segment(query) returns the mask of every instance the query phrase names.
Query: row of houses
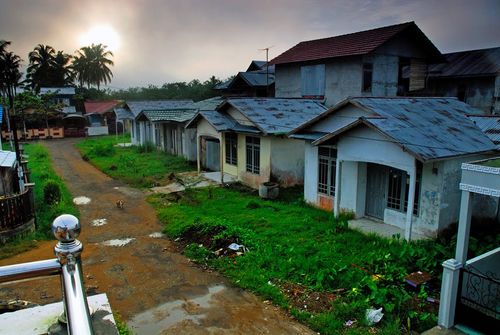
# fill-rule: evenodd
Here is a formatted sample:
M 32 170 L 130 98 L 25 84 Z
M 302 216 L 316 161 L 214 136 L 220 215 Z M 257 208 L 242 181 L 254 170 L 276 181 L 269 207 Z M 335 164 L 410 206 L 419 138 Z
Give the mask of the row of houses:
M 408 240 L 414 232 L 432 237 L 458 219 L 460 202 L 459 183 L 461 162 L 484 158 L 498 153 L 500 126 L 500 48 L 441 54 L 414 22 L 410 22 L 341 36 L 302 42 L 273 59 L 269 64 L 253 61 L 248 69 L 215 88 L 224 96 L 196 103 L 189 101 L 157 101 L 127 102 L 120 113 L 127 113 L 132 125 L 132 143 L 138 144 L 152 143 L 160 149 L 196 161 L 200 173 L 207 170 L 218 172 L 220 181 L 236 180 L 254 188 L 265 182 L 274 181 L 285 187 L 304 184 L 304 200 L 314 205 L 333 212 L 350 211 L 357 217 L 370 217 L 401 228 Z M 498 200 L 478 198 L 473 206 L 475 215 L 492 217 L 497 214 Z

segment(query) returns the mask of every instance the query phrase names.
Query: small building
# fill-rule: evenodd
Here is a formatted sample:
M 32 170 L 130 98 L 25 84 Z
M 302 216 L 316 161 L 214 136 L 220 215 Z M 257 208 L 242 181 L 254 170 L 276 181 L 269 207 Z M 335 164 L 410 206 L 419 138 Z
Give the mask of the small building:
M 356 218 L 368 217 L 401 228 L 405 233 L 405 238 L 410 239 L 412 232 L 427 236 L 433 236 L 453 222 L 457 222 L 460 203 L 460 194 L 457 187 L 460 177 L 460 164 L 474 157 L 480 158 L 495 151 L 496 146 L 466 115 L 482 112 L 454 98 L 390 98 L 360 97 L 348 99 L 291 132 L 291 138 L 306 139 L 304 197 L 307 202 L 338 214 L 342 211 L 353 212 Z M 484 216 L 495 216 L 497 203 L 489 201 L 478 201 L 474 208 Z
M 0 150 L 0 197 L 10 195 L 14 193 L 17 189 L 15 186 L 17 182 L 16 160 L 16 156 L 15 152 Z
M 292 129 L 327 110 L 324 106 L 316 101 L 301 99 L 248 98 L 229 98 L 214 110 L 200 110 L 186 127 L 197 129 L 198 171 L 207 170 L 219 172 L 221 180 L 226 174 L 231 179 L 235 179 L 253 188 L 258 188 L 261 183 L 272 181 L 278 182 L 284 187 L 303 183 L 304 169 L 304 141 L 287 138 L 286 134 Z
M 88 136 L 104 135 L 117 133 L 117 128 L 116 115 L 113 108 L 117 107 L 121 102 L 117 100 L 111 100 L 107 101 L 84 101 L 85 115 L 88 123 L 87 132 Z
M 337 36 L 301 42 L 271 60 L 270 64 L 275 65 L 275 96 L 281 98 L 305 98 L 322 100 L 326 106 L 330 107 L 350 96 L 405 96 L 425 89 L 428 64 L 442 62 L 443 58 L 440 52 L 413 21 L 405 23 Z M 408 69 L 409 76 L 405 78 L 403 69 Z
M 73 99 L 76 93 L 74 87 L 41 87 L 39 92 L 41 95 L 48 94 L 53 94 L 54 96 L 52 102 L 56 104 L 61 104 L 65 106 L 74 106 L 74 101 Z
M 131 142 L 135 145 L 143 145 L 147 143 L 151 143 L 155 144 L 160 130 L 155 124 L 148 120 L 142 120 L 140 121 L 136 119 L 139 114 L 144 111 L 163 110 L 168 110 L 182 108 L 188 109 L 193 107 L 193 100 L 151 100 L 149 101 L 127 101 L 124 105 L 125 110 L 129 111 L 133 116 L 131 132 Z
M 500 47 L 476 50 L 470 50 L 443 54 L 446 62 L 430 65 L 429 70 L 428 85 L 426 90 L 426 94 L 436 96 L 456 97 L 460 100 L 470 105 L 483 111 L 485 115 L 500 114 Z
M 245 72 L 239 72 L 234 77 L 224 82 L 217 85 L 214 89 L 221 95 L 225 97 L 274 97 L 274 85 L 275 77 L 274 79 L 275 66 L 269 64 L 265 61 L 259 61 L 253 60 Z

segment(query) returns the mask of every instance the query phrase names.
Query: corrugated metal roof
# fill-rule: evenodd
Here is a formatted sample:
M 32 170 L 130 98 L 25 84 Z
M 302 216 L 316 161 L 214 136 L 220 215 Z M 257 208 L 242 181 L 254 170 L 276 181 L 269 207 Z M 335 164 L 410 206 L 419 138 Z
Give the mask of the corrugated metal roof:
M 137 117 L 141 111 L 146 110 L 161 110 L 165 109 L 188 108 L 192 108 L 193 102 L 192 100 L 151 100 L 149 101 L 127 101 L 126 105 L 135 117 Z
M 76 112 L 76 108 L 73 106 L 66 106 L 62 108 L 62 113 L 66 115 L 71 114 L 75 114 Z
M 104 114 L 104 113 L 113 111 L 113 108 L 117 106 L 120 102 L 121 101 L 115 100 L 111 100 L 107 101 L 88 101 L 84 102 L 85 110 L 86 113 L 91 113 Z
M 188 121 L 194 117 L 197 111 L 198 110 L 192 109 L 168 109 L 163 110 L 146 110 L 142 111 L 138 117 L 140 117 L 140 115 L 144 115 L 149 121 L 154 122 L 163 122 L 167 121 L 180 122 L 180 123 Z
M 215 86 L 214 89 L 218 90 L 222 90 L 231 89 L 239 79 L 243 81 L 251 87 L 265 87 L 274 84 L 275 80 L 275 66 L 270 64 L 269 69 L 264 68 L 259 70 L 243 72 L 239 72 L 235 77 L 230 80 L 226 81 Z
M 15 164 L 16 161 L 16 157 L 15 152 L 7 151 L 0 150 L 0 167 L 2 167 L 13 168 Z
M 411 29 L 419 35 L 428 45 L 433 54 L 433 57 L 441 57 L 439 50 L 429 41 L 414 22 L 409 22 L 398 24 L 349 34 L 320 39 L 301 42 L 273 59 L 270 64 L 279 64 L 308 61 L 348 56 L 368 54 L 381 46 L 392 38 L 406 30 Z
M 426 161 L 495 150 L 495 146 L 492 142 L 466 115 L 477 113 L 474 108 L 454 98 L 362 98 L 349 98 L 349 102 L 373 114 L 369 117 L 363 117 L 354 122 L 360 122 L 377 129 L 388 137 L 392 141 L 399 144 L 422 161 Z M 319 144 L 327 139 L 338 135 L 348 130 L 349 126 L 344 128 L 331 136 L 326 136 L 321 140 L 314 142 Z M 347 104 L 341 103 L 340 108 Z
M 45 94 L 52 93 L 56 95 L 75 95 L 75 88 L 71 87 L 41 87 L 40 90 L 40 94 Z
M 435 64 L 429 68 L 430 76 L 435 77 L 475 76 L 486 75 L 496 75 L 500 73 L 500 47 L 493 48 L 476 50 L 472 50 L 443 54 L 446 59 L 447 63 Z
M 249 66 L 246 71 L 253 71 L 261 69 L 266 65 L 266 61 L 254 60 L 253 59 L 251 63 Z
M 500 116 L 468 116 L 476 125 L 484 133 L 491 139 L 498 149 L 500 149 Z
M 289 137 L 293 138 L 306 140 L 310 141 L 314 141 L 319 139 L 324 136 L 328 134 L 327 133 L 321 132 L 301 132 L 303 133 L 298 133 L 289 135 Z
M 238 123 L 232 118 L 229 116 L 224 114 L 217 111 L 200 111 L 198 115 L 200 115 L 208 121 L 218 132 L 231 131 L 239 132 L 256 133 L 260 133 L 260 130 L 258 128 L 249 126 L 242 125 Z
M 315 100 L 298 99 L 268 98 L 248 98 L 234 99 L 227 99 L 225 104 L 221 105 L 218 109 L 222 111 L 225 105 L 231 105 L 239 111 L 258 127 L 262 132 L 270 134 L 287 133 L 301 124 L 324 112 L 327 108 Z
M 134 119 L 134 116 L 131 112 L 124 108 L 115 108 L 114 111 L 117 119 L 120 120 L 124 120 L 128 119 L 130 120 Z

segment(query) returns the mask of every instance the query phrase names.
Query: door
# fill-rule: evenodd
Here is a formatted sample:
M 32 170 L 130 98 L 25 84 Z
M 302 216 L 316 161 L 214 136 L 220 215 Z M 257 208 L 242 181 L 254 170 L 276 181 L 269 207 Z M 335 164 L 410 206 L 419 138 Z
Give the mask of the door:
M 387 170 L 387 168 L 381 165 L 368 163 L 367 166 L 367 175 L 366 198 L 366 210 L 365 208 L 366 215 L 383 220 L 384 216 L 384 211 L 386 203 Z
M 215 171 L 220 171 L 220 145 L 218 140 L 206 139 L 206 166 L 205 166 L 208 170 Z

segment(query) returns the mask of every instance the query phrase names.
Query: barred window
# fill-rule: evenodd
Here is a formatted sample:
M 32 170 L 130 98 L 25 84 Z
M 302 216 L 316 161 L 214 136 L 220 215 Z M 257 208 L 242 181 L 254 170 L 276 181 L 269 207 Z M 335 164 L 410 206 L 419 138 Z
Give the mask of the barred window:
M 319 147 L 318 150 L 318 193 L 325 194 L 330 196 L 334 196 L 335 192 L 336 161 L 337 152 L 335 149 L 327 147 Z
M 246 171 L 256 174 L 260 174 L 260 138 L 256 137 L 246 136 Z
M 236 165 L 237 165 L 237 134 L 231 133 L 226 133 L 225 136 L 225 159 L 227 164 Z
M 408 207 L 408 197 L 410 185 L 410 178 L 408 174 L 403 171 L 396 169 L 390 169 L 389 172 L 388 193 L 387 202 L 387 207 L 392 208 L 399 211 L 406 212 Z M 415 190 L 413 213 L 414 215 L 418 215 L 420 196 L 420 191 L 422 175 L 422 163 L 417 163 Z

